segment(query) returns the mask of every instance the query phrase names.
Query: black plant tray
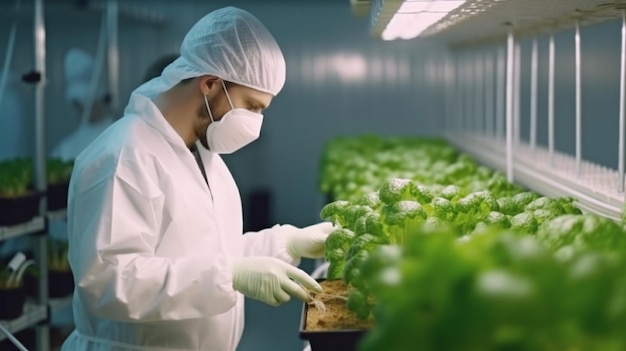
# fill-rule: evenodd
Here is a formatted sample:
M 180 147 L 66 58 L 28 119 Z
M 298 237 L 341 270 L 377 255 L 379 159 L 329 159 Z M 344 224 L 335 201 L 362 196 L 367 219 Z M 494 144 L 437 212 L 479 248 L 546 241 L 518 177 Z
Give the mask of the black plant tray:
M 299 334 L 301 339 L 308 341 L 312 351 L 356 351 L 358 343 L 367 330 L 361 329 L 350 329 L 319 331 L 307 331 L 306 326 L 307 314 L 309 307 L 308 303 L 304 303 L 302 311 Z M 325 279 L 317 279 L 318 283 Z
M 12 289 L 0 289 L 0 320 L 9 320 L 14 319 L 22 315 L 25 302 L 25 294 L 23 288 L 14 288 Z
M 0 226 L 10 226 L 28 222 L 37 216 L 39 212 L 39 202 L 41 197 L 41 193 L 33 191 L 17 197 L 0 197 Z

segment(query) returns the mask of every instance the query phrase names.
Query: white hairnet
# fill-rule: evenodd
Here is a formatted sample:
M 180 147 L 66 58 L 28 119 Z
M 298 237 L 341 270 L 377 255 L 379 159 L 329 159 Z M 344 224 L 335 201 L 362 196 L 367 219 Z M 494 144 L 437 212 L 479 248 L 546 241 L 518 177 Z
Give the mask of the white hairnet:
M 80 49 L 72 48 L 66 53 L 64 63 L 64 72 L 66 84 L 70 84 L 74 82 L 79 82 L 90 81 L 94 70 L 94 58 L 86 52 Z
M 138 88 L 136 92 L 150 96 L 168 90 L 185 79 L 206 75 L 212 75 L 227 81 L 246 86 L 276 96 L 284 85 L 286 77 L 286 64 L 282 53 L 277 43 L 272 35 L 258 19 L 248 12 L 234 7 L 226 7 L 211 12 L 197 22 L 189 31 L 181 44 L 180 57 L 165 68 L 161 75 Z
M 84 104 L 89 97 L 90 86 L 95 66 L 95 62 L 94 57 L 85 51 L 77 48 L 72 48 L 66 53 L 64 63 L 64 72 L 66 89 L 65 92 L 66 99 L 71 102 L 75 100 Z M 98 84 L 96 95 L 98 96 L 104 94 L 104 88 L 103 84 Z

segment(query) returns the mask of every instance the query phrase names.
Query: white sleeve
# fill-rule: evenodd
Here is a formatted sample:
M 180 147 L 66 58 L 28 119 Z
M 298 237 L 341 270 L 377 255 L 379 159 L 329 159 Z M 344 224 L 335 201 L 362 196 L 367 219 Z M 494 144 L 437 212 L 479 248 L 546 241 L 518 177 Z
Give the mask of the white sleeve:
M 243 235 L 244 241 L 244 256 L 271 256 L 282 260 L 292 265 L 299 266 L 301 259 L 292 257 L 288 252 L 287 247 L 287 236 L 288 232 L 292 232 L 299 229 L 291 225 L 276 225 L 271 228 L 266 229 L 256 232 L 248 232 Z
M 202 318 L 226 312 L 234 306 L 238 296 L 232 285 L 232 262 L 227 256 L 220 254 L 209 257 L 184 255 L 174 259 L 155 256 L 156 247 L 159 243 L 160 209 L 167 200 L 160 196 L 150 198 L 140 193 L 135 186 L 117 176 L 109 176 L 75 194 L 70 194 L 68 217 L 70 247 L 69 260 L 74 276 L 79 300 L 87 310 L 99 317 L 126 322 L 151 322 Z

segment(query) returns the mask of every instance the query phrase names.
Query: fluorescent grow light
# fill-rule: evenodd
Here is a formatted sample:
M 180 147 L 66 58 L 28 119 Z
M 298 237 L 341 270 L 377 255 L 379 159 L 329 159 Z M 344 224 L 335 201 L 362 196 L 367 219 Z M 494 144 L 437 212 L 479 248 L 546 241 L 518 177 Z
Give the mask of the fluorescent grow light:
M 417 1 L 413 0 L 405 0 L 399 7 L 397 11 L 389 21 L 382 33 L 382 40 L 412 39 L 417 37 L 428 28 L 442 19 L 450 12 L 462 5 L 467 0 L 429 0 L 431 1 L 421 0 Z

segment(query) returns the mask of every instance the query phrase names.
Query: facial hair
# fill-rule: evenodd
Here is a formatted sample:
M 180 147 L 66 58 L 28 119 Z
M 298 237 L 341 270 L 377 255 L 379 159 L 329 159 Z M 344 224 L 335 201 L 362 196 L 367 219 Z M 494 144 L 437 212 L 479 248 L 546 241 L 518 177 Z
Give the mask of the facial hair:
M 206 134 L 207 127 L 211 122 L 211 120 L 206 107 L 203 101 L 197 112 L 197 118 L 198 118 L 195 130 L 196 135 L 201 144 L 205 149 L 209 150 L 208 142 Z

